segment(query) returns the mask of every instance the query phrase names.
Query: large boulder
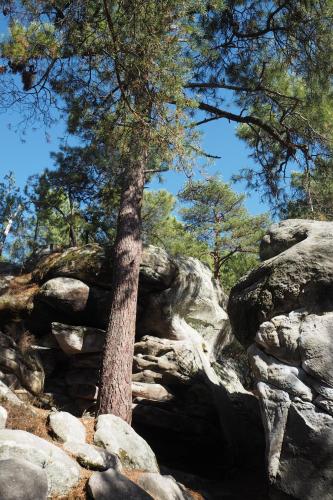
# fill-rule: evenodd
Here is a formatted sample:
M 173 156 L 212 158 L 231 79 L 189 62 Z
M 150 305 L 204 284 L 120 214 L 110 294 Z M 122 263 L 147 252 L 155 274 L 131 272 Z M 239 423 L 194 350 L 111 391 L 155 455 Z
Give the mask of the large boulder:
M 266 438 L 266 460 L 269 479 L 272 485 L 285 494 L 300 500 L 313 500 L 317 499 L 332 500 L 333 482 L 333 347 L 333 301 L 332 297 L 333 283 L 333 223 L 296 220 L 290 220 L 272 226 L 261 245 L 261 256 L 266 259 L 260 266 L 242 279 L 231 291 L 229 311 L 235 334 L 245 346 L 249 346 L 248 353 L 259 399 L 261 412 Z
M 41 438 L 27 432 L 19 430 L 14 430 L 4 429 L 0 431 L 0 460 L 17 459 L 23 459 L 38 467 L 43 468 L 47 475 L 48 481 L 49 494 L 56 495 L 66 495 L 70 489 L 76 485 L 80 478 L 80 467 L 62 450 L 53 444 Z
M 100 352 L 103 350 L 105 339 L 105 331 L 98 329 L 89 327 L 66 325 L 54 322 L 52 325 L 52 332 L 61 349 L 67 354 L 91 353 Z
M 302 308 L 313 313 L 333 310 L 333 297 L 332 293 L 333 283 L 333 223 L 295 219 L 284 221 L 273 225 L 264 237 L 261 247 L 261 258 L 265 259 L 258 268 L 249 273 L 237 283 L 231 292 L 229 301 L 228 310 L 234 333 L 243 343 L 249 345 L 255 337 L 261 323 L 281 314 L 287 313 Z
M 138 469 L 142 471 L 155 472 L 159 471 L 155 455 L 146 441 L 135 432 L 133 428 L 120 418 L 114 415 L 108 414 L 97 417 L 96 430 L 94 437 L 94 443 L 117 455 L 124 466 L 133 469 Z
M 228 318 L 223 308 L 225 297 L 208 267 L 196 259 L 181 257 L 171 257 L 161 248 L 149 246 L 144 249 L 140 272 L 138 328 L 139 332 L 176 340 L 189 338 L 189 329 L 194 328 L 203 338 L 207 352 L 213 358 L 218 356 L 222 348 L 229 340 L 229 325 Z M 110 296 L 111 276 L 110 256 L 97 245 L 87 245 L 83 247 L 69 249 L 64 252 L 50 255 L 41 260 L 32 273 L 34 281 L 43 284 L 36 298 L 37 303 L 42 300 L 63 313 L 73 313 L 79 311 L 85 314 L 86 321 L 92 326 L 107 327 Z
M 136 484 L 123 475 L 112 469 L 105 472 L 95 472 L 90 478 L 88 484 L 88 490 L 93 500 L 107 500 L 111 499 L 116 500 L 152 500 L 152 497 Z
M 85 443 L 86 439 L 86 431 L 85 427 L 80 420 L 75 417 L 71 414 L 63 411 L 54 412 L 49 415 L 49 424 L 52 431 L 60 441 L 65 442 L 70 441 L 80 443 Z
M 22 459 L 9 459 L 0 461 L 0 496 L 1 500 L 22 500 L 23 497 L 26 500 L 46 500 L 48 491 L 48 480 L 46 472 L 42 468 Z
M 193 498 L 191 494 L 187 492 L 186 488 L 182 484 L 178 483 L 172 476 L 163 476 L 159 474 L 155 473 L 145 473 L 139 476 L 138 485 L 151 495 L 155 500 L 192 500 Z
M 43 284 L 38 293 L 36 298 L 50 305 L 54 308 L 67 313 L 82 313 L 86 308 L 89 296 L 89 286 L 79 280 L 66 277 L 58 277 L 50 280 Z

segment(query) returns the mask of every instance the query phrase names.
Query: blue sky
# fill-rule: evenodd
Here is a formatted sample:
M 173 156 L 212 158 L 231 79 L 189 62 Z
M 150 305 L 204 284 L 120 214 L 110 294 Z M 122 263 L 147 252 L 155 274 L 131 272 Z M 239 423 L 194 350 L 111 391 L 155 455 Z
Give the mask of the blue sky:
M 0 131 L 2 145 L 0 159 L 0 178 L 10 170 L 14 172 L 18 183 L 22 188 L 29 176 L 40 172 L 47 167 L 52 167 L 52 162 L 49 152 L 57 150 L 61 141 L 66 135 L 65 123 L 61 121 L 48 130 L 37 124 L 32 124 L 32 128 L 23 135 L 15 132 L 15 126 L 20 122 L 20 116 L 16 113 L 0 114 Z M 206 124 L 202 127 L 203 135 L 203 146 L 206 152 L 221 157 L 207 172 L 211 174 L 219 172 L 224 180 L 228 181 L 231 175 L 235 173 L 241 168 L 249 166 L 251 162 L 248 158 L 248 151 L 244 143 L 235 136 L 235 125 L 222 120 Z M 176 195 L 186 180 L 183 174 L 170 171 L 164 175 L 164 183 L 160 183 L 156 180 L 151 183 L 151 189 L 167 189 Z M 255 214 L 268 210 L 268 206 L 260 201 L 260 196 L 256 193 L 252 193 L 245 203 L 251 213 Z M 237 184 L 233 188 L 239 192 L 244 192 L 244 186 Z
M 28 177 L 52 166 L 50 151 L 57 151 L 60 143 L 66 135 L 66 128 L 64 122 L 60 122 L 47 131 L 41 126 L 37 124 L 31 124 L 31 128 L 23 137 L 15 132 L 15 126 L 21 121 L 19 113 L 10 112 L 5 114 L 0 114 L 0 131 L 1 143 L 0 168 L 0 179 L 10 170 L 14 172 L 19 186 L 23 187 Z M 225 120 L 219 120 L 202 125 L 203 139 L 203 148 L 207 153 L 222 157 L 208 170 L 208 174 L 220 173 L 224 181 L 229 181 L 231 176 L 240 170 L 253 164 L 248 157 L 249 152 L 243 142 L 235 136 L 236 125 Z M 166 189 L 175 194 L 180 190 L 186 180 L 184 175 L 171 171 L 164 175 L 164 181 L 161 185 L 157 180 L 151 182 L 151 189 Z M 269 209 L 268 205 L 261 202 L 259 193 L 252 193 L 245 202 L 249 211 L 254 214 L 261 213 Z M 7 33 L 6 19 L 0 16 L 0 33 Z M 236 192 L 244 193 L 244 187 L 241 183 L 233 186 Z

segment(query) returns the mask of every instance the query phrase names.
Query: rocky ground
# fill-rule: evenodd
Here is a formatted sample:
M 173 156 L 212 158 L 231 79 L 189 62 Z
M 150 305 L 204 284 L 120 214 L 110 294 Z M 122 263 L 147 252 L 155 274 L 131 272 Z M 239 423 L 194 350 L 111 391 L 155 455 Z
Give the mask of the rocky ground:
M 0 477 L 0 498 L 10 499 L 5 478 L 10 476 L 21 491 L 29 491 L 32 485 L 24 484 L 24 477 L 35 477 L 41 495 L 57 498 L 134 498 L 177 499 L 198 498 L 234 500 L 333 499 L 333 396 L 332 353 L 333 223 L 294 220 L 274 225 L 263 239 L 261 250 L 262 264 L 238 283 L 231 292 L 229 302 L 205 265 L 192 258 L 171 258 L 163 250 L 153 247 L 146 248 L 141 266 L 137 330 L 133 363 L 133 430 L 109 414 L 93 419 L 98 389 L 98 378 L 110 300 L 110 257 L 94 244 L 47 255 L 33 263 L 24 275 L 14 266 L 4 265 L 0 269 L 0 425 L 0 458 L 4 472 Z

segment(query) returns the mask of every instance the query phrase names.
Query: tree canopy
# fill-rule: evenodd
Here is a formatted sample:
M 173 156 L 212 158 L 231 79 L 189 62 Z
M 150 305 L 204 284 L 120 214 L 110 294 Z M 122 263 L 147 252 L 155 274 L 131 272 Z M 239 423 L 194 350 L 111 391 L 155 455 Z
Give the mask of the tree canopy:
M 3 11 L 9 20 L 10 35 L 1 42 L 2 65 L 0 76 L 2 109 L 17 104 L 28 123 L 38 116 L 50 122 L 50 109 L 55 108 L 66 116 L 69 133 L 77 135 L 87 148 L 102 149 L 107 159 L 105 186 L 116 178 L 119 186 L 119 205 L 113 250 L 113 297 L 101 373 L 99 412 L 113 412 L 129 421 L 131 417 L 131 369 L 134 339 L 139 269 L 142 249 L 141 207 L 145 184 L 156 173 L 173 167 L 191 169 L 202 152 L 196 127 L 213 120 L 223 119 L 239 124 L 238 134 L 248 145 L 256 166 L 242 172 L 250 188 L 261 189 L 274 203 L 278 199 L 287 170 L 294 163 L 307 175 L 318 157 L 332 154 L 332 84 L 331 79 L 333 35 L 332 31 L 333 5 L 330 0 L 282 1 L 254 0 L 162 0 L 120 0 L 26 1 L 2 0 Z M 213 253 L 215 276 L 220 277 L 221 262 L 240 251 L 240 239 L 246 237 L 245 222 L 233 230 L 234 248 L 227 242 L 228 226 L 222 227 L 222 220 L 214 219 L 215 236 Z M 70 208 L 65 218 L 72 234 L 79 208 L 73 201 L 73 191 L 67 187 L 61 192 Z M 77 174 L 78 164 L 67 157 L 65 164 L 60 155 L 59 164 Z M 211 240 L 202 228 L 201 242 L 211 245 Z M 52 186 L 47 196 L 56 197 L 59 193 Z M 246 218 L 240 206 L 235 218 Z M 104 205 L 109 214 L 112 201 Z M 187 186 L 182 195 L 185 200 L 188 195 Z M 190 212 L 187 225 L 191 226 Z
M 200 241 L 205 243 L 208 247 L 213 260 L 213 270 L 215 278 L 221 280 L 225 264 L 238 254 L 251 255 L 253 265 L 253 257 L 258 255 L 258 246 L 264 231 L 268 224 L 268 215 L 250 216 L 244 205 L 245 196 L 236 194 L 227 183 L 223 182 L 217 175 L 202 181 L 189 181 L 179 195 L 180 200 L 188 205 L 181 209 L 181 214 L 187 229 Z

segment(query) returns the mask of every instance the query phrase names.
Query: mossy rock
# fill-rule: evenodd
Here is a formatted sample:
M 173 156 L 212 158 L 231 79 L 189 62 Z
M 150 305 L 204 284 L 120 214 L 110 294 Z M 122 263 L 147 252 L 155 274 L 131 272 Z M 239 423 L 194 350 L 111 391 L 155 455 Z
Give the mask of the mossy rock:
M 90 284 L 97 284 L 100 286 L 110 287 L 111 279 L 111 259 L 107 254 L 105 250 L 98 245 L 94 244 L 90 244 L 82 247 L 73 247 L 61 253 L 55 253 L 44 258 L 38 263 L 32 274 L 33 280 L 38 283 L 43 283 L 52 278 L 59 277 L 68 277 L 75 278 Z

